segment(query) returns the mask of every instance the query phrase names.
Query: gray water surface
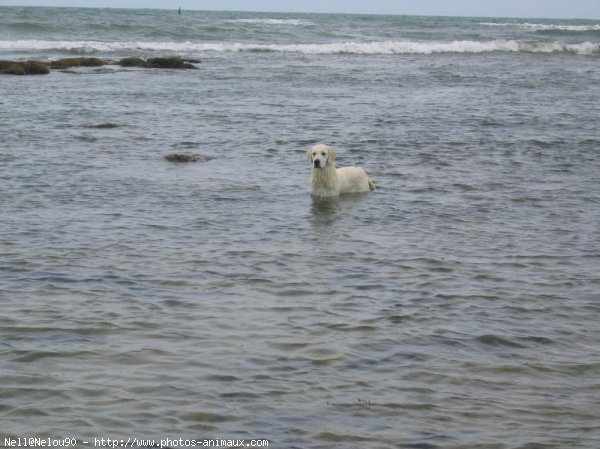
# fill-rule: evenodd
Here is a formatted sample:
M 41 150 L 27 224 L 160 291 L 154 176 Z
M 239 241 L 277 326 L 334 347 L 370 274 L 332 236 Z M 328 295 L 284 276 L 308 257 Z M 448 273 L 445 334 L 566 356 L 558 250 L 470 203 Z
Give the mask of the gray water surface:
M 207 51 L 197 71 L 122 69 L 116 66 L 52 73 L 44 77 L 0 77 L 1 166 L 0 225 L 0 416 L 6 437 L 145 438 L 262 438 L 281 448 L 591 448 L 600 444 L 600 304 L 599 78 L 596 55 L 522 53 L 377 55 Z M 320 141 L 336 146 L 339 166 L 361 164 L 378 186 L 376 192 L 327 201 L 311 199 L 305 148 Z M 174 165 L 163 157 L 176 152 L 200 155 L 200 162 Z M 375 16 L 346 26 L 377 28 Z M 289 24 L 286 44 L 299 26 Z M 456 18 L 447 33 L 465 25 Z

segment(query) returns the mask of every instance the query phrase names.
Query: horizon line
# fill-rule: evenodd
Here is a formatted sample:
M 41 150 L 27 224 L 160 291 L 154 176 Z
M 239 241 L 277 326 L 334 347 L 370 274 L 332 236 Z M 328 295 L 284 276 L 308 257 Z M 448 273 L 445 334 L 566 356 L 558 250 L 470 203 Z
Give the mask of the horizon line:
M 138 10 L 143 11 L 153 10 L 160 11 L 173 11 L 177 12 L 180 8 L 182 13 L 186 11 L 201 12 L 221 12 L 244 13 L 287 14 L 304 14 L 327 15 L 338 15 L 389 16 L 412 17 L 441 17 L 464 18 L 482 18 L 513 19 L 531 19 L 554 20 L 582 20 L 591 21 L 600 20 L 600 18 L 562 17 L 509 16 L 481 15 L 472 15 L 474 16 L 455 14 L 457 15 L 421 14 L 383 13 L 347 12 L 319 12 L 252 10 L 223 9 L 225 10 L 183 8 L 177 7 L 173 8 L 155 7 L 142 8 L 138 7 L 94 6 L 62 6 L 40 5 L 25 5 L 7 4 L 5 5 L 0 5 L 0 7 L 42 8 L 82 9 Z

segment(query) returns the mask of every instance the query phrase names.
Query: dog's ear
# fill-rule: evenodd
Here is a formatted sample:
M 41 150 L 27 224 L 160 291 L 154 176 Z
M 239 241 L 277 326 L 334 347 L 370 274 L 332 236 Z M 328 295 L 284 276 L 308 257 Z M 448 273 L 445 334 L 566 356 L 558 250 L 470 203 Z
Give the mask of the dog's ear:
M 309 147 L 306 152 L 306 154 L 308 161 L 312 163 L 313 162 L 313 158 L 312 154 L 313 148 L 311 147 Z
M 327 165 L 332 165 L 336 158 L 336 151 L 334 147 L 328 146 L 328 152 Z

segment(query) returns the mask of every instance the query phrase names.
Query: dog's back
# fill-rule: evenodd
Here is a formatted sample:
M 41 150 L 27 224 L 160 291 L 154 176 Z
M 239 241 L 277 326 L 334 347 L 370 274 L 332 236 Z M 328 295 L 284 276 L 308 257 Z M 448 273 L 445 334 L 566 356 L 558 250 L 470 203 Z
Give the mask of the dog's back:
M 340 185 L 340 193 L 349 193 L 366 192 L 375 190 L 375 186 L 369 178 L 365 171 L 360 167 L 350 166 L 337 169 L 337 174 Z

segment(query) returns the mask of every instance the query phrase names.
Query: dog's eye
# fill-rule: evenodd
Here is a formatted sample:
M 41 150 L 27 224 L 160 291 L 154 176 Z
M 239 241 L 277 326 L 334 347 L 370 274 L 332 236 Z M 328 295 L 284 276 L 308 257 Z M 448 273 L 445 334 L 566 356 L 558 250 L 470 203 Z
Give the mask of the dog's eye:
M 324 152 L 322 152 L 322 156 L 326 156 L 326 153 Z
M 312 155 L 315 156 L 316 156 L 316 152 L 313 152 Z

